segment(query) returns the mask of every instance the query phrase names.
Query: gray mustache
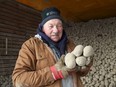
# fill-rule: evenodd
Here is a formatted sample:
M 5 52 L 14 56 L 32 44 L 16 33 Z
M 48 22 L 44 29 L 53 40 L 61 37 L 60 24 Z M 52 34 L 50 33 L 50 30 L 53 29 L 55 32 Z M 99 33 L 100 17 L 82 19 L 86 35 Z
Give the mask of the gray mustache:
M 58 33 L 54 33 L 51 35 L 56 35 L 57 37 Z

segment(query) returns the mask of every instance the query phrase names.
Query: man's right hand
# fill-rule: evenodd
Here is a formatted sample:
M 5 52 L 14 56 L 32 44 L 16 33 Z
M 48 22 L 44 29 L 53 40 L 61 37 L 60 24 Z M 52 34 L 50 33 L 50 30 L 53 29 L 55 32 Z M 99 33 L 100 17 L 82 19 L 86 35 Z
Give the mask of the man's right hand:
M 74 71 L 76 69 L 71 69 L 67 68 L 67 67 L 64 62 L 64 59 L 65 55 L 62 55 L 61 57 L 55 65 L 50 67 L 51 70 L 54 78 L 55 80 L 60 79 L 66 78 L 69 74 L 69 73 Z

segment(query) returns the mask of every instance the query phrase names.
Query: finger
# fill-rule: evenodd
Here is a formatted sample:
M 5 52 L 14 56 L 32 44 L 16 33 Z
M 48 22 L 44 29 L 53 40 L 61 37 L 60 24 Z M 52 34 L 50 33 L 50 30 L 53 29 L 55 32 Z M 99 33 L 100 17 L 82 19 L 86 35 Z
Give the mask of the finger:
M 85 66 L 90 67 L 93 65 L 93 57 L 88 65 Z

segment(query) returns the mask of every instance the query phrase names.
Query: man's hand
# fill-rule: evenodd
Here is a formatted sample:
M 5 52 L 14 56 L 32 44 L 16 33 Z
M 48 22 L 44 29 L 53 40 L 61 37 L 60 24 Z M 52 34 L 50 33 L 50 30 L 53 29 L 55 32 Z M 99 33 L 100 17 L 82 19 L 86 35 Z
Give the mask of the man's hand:
M 91 66 L 93 65 L 93 57 L 91 61 L 87 66 L 86 64 L 86 68 L 82 69 L 80 69 L 79 73 L 82 77 L 83 76 L 87 75 L 90 70 L 91 70 Z
M 65 64 L 64 61 L 64 57 L 66 56 L 62 55 L 60 59 L 59 61 L 58 59 L 58 61 L 55 65 L 50 67 L 51 70 L 54 78 L 55 80 L 59 79 L 66 78 L 69 74 L 70 73 L 77 70 L 77 67 L 72 69 L 68 68 Z

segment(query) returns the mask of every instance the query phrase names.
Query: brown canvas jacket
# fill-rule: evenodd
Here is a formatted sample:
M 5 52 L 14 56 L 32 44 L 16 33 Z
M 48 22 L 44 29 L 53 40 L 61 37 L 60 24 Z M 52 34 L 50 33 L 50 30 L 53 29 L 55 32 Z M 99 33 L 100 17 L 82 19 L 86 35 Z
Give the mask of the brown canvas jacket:
M 13 83 L 14 87 L 62 87 L 61 84 L 61 80 L 59 80 L 55 81 L 50 70 L 50 66 L 54 65 L 56 63 L 55 61 L 55 57 L 52 51 L 47 45 L 47 44 L 44 43 L 39 39 L 35 37 L 33 37 L 31 38 L 25 42 L 24 43 L 21 48 L 19 52 L 19 53 L 14 70 L 12 76 Z M 80 71 L 79 73 L 74 73 L 72 74 L 73 76 L 74 87 L 83 87 L 82 83 L 80 79 L 80 77 L 81 73 L 79 76 Z M 68 52 L 70 52 L 74 49 L 75 45 L 70 41 L 69 41 L 67 46 Z

